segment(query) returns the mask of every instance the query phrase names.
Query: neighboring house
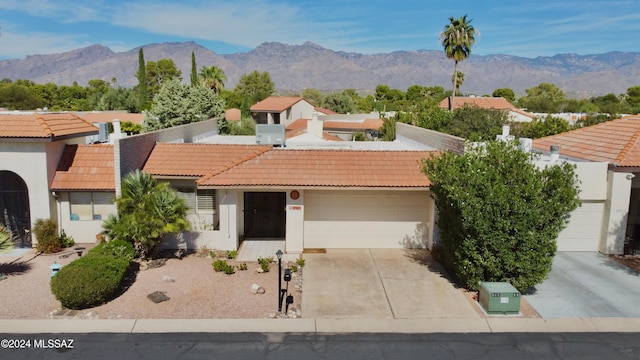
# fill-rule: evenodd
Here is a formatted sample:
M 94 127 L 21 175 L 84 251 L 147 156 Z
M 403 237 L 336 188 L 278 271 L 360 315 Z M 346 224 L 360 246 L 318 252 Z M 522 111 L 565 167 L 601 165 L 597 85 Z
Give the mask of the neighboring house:
M 640 180 L 637 176 L 640 170 L 640 116 L 631 116 L 539 139 L 533 140 L 533 149 L 550 155 L 552 145 L 559 151 L 559 158 L 573 162 L 583 169 L 581 198 L 582 206 L 572 213 L 569 226 L 561 234 L 558 242 L 560 250 L 597 251 L 607 254 L 628 254 L 640 251 Z
M 0 114 L 0 223 L 6 226 L 26 244 L 32 240 L 29 235 L 31 227 L 37 219 L 57 218 L 57 205 L 49 186 L 54 177 L 62 155 L 67 144 L 75 144 L 84 143 L 86 136 L 97 134 L 98 130 L 94 125 L 72 113 L 4 112 Z
M 111 123 L 114 121 L 126 122 L 130 122 L 141 126 L 145 119 L 145 113 L 130 113 L 126 111 L 121 111 L 115 110 L 113 111 L 102 111 L 80 112 L 75 112 L 76 115 L 89 122 L 94 124 L 99 123 Z
M 361 133 L 365 134 L 372 140 L 377 139 L 380 130 L 383 124 L 383 119 L 377 118 L 371 118 L 371 114 L 335 114 L 318 116 L 320 115 L 315 111 L 310 119 L 301 118 L 293 122 L 286 127 L 286 134 L 287 138 L 299 135 L 306 132 L 319 137 L 321 132 L 324 134 L 321 136 L 327 140 L 351 140 L 356 133 Z
M 297 119 L 304 118 L 310 119 L 315 108 L 313 104 L 301 97 L 285 97 L 271 96 L 251 106 L 250 110 L 254 115 L 255 123 L 262 124 L 282 124 L 286 127 Z
M 506 111 L 510 121 L 519 122 L 531 122 L 535 116 L 532 114 L 517 108 L 504 98 L 500 97 L 455 97 L 453 100 L 453 109 L 452 106 L 452 97 L 448 97 L 439 102 L 439 107 L 448 110 L 453 110 L 468 106 L 476 107 L 484 109 L 492 109 Z
M 236 108 L 233 108 L 225 110 L 225 119 L 228 121 L 238 121 L 238 123 L 241 119 L 241 110 Z

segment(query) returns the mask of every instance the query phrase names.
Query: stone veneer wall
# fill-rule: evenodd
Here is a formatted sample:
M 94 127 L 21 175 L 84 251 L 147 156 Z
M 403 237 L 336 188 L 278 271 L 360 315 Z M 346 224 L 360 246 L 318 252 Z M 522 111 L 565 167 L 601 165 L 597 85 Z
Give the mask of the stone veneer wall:
M 465 150 L 465 139 L 447 134 L 402 123 L 396 121 L 396 136 L 400 136 L 429 146 L 441 150 L 446 150 L 451 151 L 457 154 L 463 154 Z
M 121 192 L 121 178 L 130 172 L 143 167 L 144 164 L 154 147 L 156 142 L 171 143 L 192 143 L 196 139 L 212 133 L 217 133 L 217 119 L 208 120 L 169 128 L 123 138 L 115 139 L 114 144 L 114 156 L 115 178 L 116 196 L 120 196 Z

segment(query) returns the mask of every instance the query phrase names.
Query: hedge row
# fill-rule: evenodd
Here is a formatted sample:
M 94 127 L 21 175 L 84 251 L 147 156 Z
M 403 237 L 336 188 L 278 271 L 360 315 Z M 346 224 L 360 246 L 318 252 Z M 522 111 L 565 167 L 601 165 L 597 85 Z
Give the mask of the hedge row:
M 120 287 L 130 267 L 130 263 L 134 256 L 134 248 L 129 242 L 116 240 L 103 243 L 90 250 L 86 255 L 62 267 L 50 282 L 52 292 L 64 307 L 71 309 L 83 309 L 93 307 L 104 303 L 112 299 Z

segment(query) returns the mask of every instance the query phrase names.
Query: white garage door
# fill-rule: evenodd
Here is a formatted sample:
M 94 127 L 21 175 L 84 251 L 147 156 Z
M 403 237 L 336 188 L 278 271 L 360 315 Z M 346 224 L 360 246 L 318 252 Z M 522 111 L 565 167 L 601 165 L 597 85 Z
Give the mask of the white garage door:
M 305 207 L 304 236 L 304 248 L 398 248 L 423 246 L 427 238 L 429 217 L 428 212 L 429 193 L 424 191 L 305 191 L 304 198 Z
M 583 202 L 582 205 L 572 212 L 569 223 L 565 229 L 559 235 L 557 244 L 558 246 L 558 251 L 598 251 L 604 206 L 604 202 Z

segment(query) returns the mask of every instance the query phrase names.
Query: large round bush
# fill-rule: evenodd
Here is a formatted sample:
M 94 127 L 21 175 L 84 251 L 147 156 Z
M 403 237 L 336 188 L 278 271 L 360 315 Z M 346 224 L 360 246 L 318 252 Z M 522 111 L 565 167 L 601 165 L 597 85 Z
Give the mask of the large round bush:
M 83 309 L 93 307 L 104 303 L 112 299 L 119 289 L 130 266 L 130 261 L 133 256 L 133 249 L 131 244 L 125 242 L 120 244 L 113 244 L 105 243 L 89 251 L 87 255 L 78 259 L 63 267 L 59 271 L 51 280 L 51 289 L 56 299 L 60 301 L 63 306 L 70 309 Z

